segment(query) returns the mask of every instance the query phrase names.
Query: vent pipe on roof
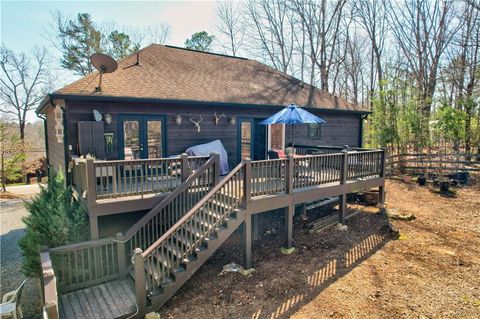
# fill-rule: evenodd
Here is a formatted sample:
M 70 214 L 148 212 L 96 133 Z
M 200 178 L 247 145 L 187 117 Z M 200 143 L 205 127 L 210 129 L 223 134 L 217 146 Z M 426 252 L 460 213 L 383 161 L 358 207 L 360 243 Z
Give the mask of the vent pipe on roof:
M 137 52 L 136 56 L 137 58 L 135 65 L 138 65 L 136 66 L 140 65 L 139 53 Z

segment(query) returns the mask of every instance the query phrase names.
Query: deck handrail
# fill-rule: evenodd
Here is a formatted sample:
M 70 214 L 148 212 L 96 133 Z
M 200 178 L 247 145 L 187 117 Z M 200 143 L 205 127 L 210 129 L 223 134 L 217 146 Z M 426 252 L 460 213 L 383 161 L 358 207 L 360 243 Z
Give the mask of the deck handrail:
M 199 208 L 200 208 L 214 195 L 226 184 L 230 181 L 230 179 L 243 169 L 245 165 L 245 162 L 241 162 L 240 164 L 236 166 L 233 170 L 205 196 L 186 214 L 173 226 L 164 234 L 153 244 L 146 250 L 142 252 L 142 256 L 145 257 L 149 254 L 162 242 L 167 238 L 173 234 L 178 228 L 192 217 Z
M 137 244 L 141 247 L 148 247 L 150 242 L 141 243 L 137 241 L 129 245 L 133 236 L 149 225 L 148 223 L 182 193 L 193 188 L 207 187 L 199 193 L 198 200 L 219 181 L 219 159 L 218 154 L 213 154 L 204 164 L 196 170 L 176 189 L 146 214 L 123 235 L 119 232 L 116 237 L 111 237 L 64 245 L 48 249 L 53 262 L 53 267 L 57 269 L 58 285 L 60 291 L 66 292 L 126 276 L 126 269 L 130 263 L 129 258 L 133 253 L 133 244 Z M 184 209 L 188 211 L 189 207 L 183 205 Z
M 207 192 L 218 183 L 219 177 L 219 158 L 218 154 L 212 154 L 211 158 L 201 167 L 193 172 L 183 183 L 153 208 L 130 228 L 120 240 L 126 243 L 128 257 L 132 254 L 135 248 L 145 249 L 151 245 L 160 236 L 179 220 L 183 215 L 189 211 L 196 201 L 201 199 Z M 156 222 L 164 229 L 153 230 Z M 196 191 L 196 198 L 188 198 L 192 191 Z M 133 238 L 138 234 L 142 238 Z M 173 208 L 169 211 L 165 210 L 170 207 Z M 149 237 L 153 235 L 152 240 Z M 181 207 L 181 211 L 177 210 Z
M 120 197 L 151 194 L 162 192 L 168 192 L 174 190 L 183 181 L 188 177 L 193 169 L 202 165 L 210 158 L 207 156 L 189 156 L 185 153 L 178 156 L 166 158 L 140 159 L 128 160 L 96 160 L 92 158 L 80 159 L 73 160 L 71 165 L 72 175 L 72 183 L 78 197 L 86 199 L 89 206 L 94 204 L 97 200 Z
M 213 234 L 220 225 L 224 223 L 229 215 L 244 202 L 244 187 L 247 175 L 246 162 L 242 162 L 236 167 L 173 226 L 154 243 L 144 251 L 136 250 L 134 267 L 137 299 L 140 303 L 144 299 L 145 294 L 149 294 L 178 269 L 183 262 L 203 244 L 205 240 Z M 169 254 L 167 250 L 172 248 L 176 251 L 175 256 Z M 156 262 L 155 258 L 162 256 L 162 262 Z M 197 223 L 199 217 L 204 223 Z M 138 308 L 143 308 L 145 304 L 141 304 Z M 149 270 L 147 274 L 145 268 Z M 181 245 L 180 240 L 184 241 Z

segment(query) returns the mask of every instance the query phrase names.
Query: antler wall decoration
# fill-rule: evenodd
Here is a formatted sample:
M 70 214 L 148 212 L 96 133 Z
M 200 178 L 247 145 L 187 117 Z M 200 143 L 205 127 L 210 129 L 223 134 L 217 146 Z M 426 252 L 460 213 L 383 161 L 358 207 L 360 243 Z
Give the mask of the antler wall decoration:
M 201 130 L 200 126 L 200 122 L 204 119 L 200 115 L 198 120 L 195 120 L 195 117 L 190 116 L 190 121 L 194 123 L 194 124 L 197 128 L 197 132 L 200 132 Z
M 217 125 L 218 125 L 219 122 L 222 117 L 225 117 L 225 114 L 224 113 L 220 114 L 217 114 L 216 110 L 214 113 L 214 124 Z

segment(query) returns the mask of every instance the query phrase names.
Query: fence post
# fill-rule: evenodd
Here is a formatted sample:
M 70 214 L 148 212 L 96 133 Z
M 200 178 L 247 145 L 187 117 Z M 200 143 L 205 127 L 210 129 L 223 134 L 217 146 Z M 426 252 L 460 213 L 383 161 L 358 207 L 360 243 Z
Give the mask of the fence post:
M 287 158 L 286 169 L 286 192 L 287 194 L 291 194 L 293 192 L 294 186 L 294 159 L 292 156 L 288 156 Z
M 86 187 L 87 191 L 87 201 L 88 207 L 90 207 L 94 205 L 96 201 L 96 186 L 97 182 L 96 177 L 96 173 L 94 163 L 94 159 L 90 158 L 86 159 L 86 177 L 87 183 Z
M 210 153 L 210 156 L 214 158 L 214 176 L 213 185 L 217 185 L 219 181 L 220 177 L 220 155 L 216 153 Z
M 348 151 L 343 149 L 342 153 L 343 153 L 341 166 L 340 181 L 341 185 L 346 184 L 348 176 Z M 342 224 L 345 224 L 346 216 L 346 201 L 347 193 L 343 191 L 342 190 L 342 194 L 339 197 L 339 211 L 338 222 Z
M 244 161 L 244 178 L 243 182 L 244 202 L 244 208 L 246 208 L 248 204 L 251 200 L 251 191 L 252 183 L 251 185 L 252 177 L 252 167 L 250 158 L 246 158 Z
M 188 161 L 188 154 L 184 153 L 183 152 L 180 156 L 181 160 L 181 176 L 182 182 L 186 180 L 191 173 Z
M 120 231 L 116 235 L 117 249 L 118 263 L 119 275 L 120 279 L 122 279 L 126 277 L 126 260 L 125 243 L 123 239 L 123 235 Z
M 145 275 L 144 260 L 142 255 L 142 251 L 140 248 L 136 248 L 133 253 L 134 253 L 133 261 L 134 263 L 135 285 L 135 290 L 136 300 L 138 308 L 138 315 L 141 316 L 146 313 L 146 294 Z

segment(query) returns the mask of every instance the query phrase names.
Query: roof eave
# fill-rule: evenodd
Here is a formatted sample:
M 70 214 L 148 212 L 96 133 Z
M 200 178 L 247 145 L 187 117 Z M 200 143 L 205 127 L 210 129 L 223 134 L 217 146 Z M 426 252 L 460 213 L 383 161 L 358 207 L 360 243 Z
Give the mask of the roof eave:
M 145 98 L 132 97 L 126 96 L 115 96 L 95 95 L 97 96 L 89 95 L 66 94 L 52 93 L 46 96 L 50 98 L 46 101 L 50 101 L 56 99 L 86 101 L 99 101 L 97 102 L 105 101 L 132 102 L 155 103 L 171 103 L 175 104 L 182 103 L 217 106 L 262 107 L 269 107 L 273 108 L 284 107 L 286 105 L 251 104 L 232 102 L 205 101 L 178 99 Z M 371 111 L 363 110 L 336 109 L 306 106 L 300 106 L 307 109 L 318 110 L 329 112 L 342 112 L 356 114 L 371 114 Z M 42 105 L 43 101 L 37 110 L 37 115 Z

